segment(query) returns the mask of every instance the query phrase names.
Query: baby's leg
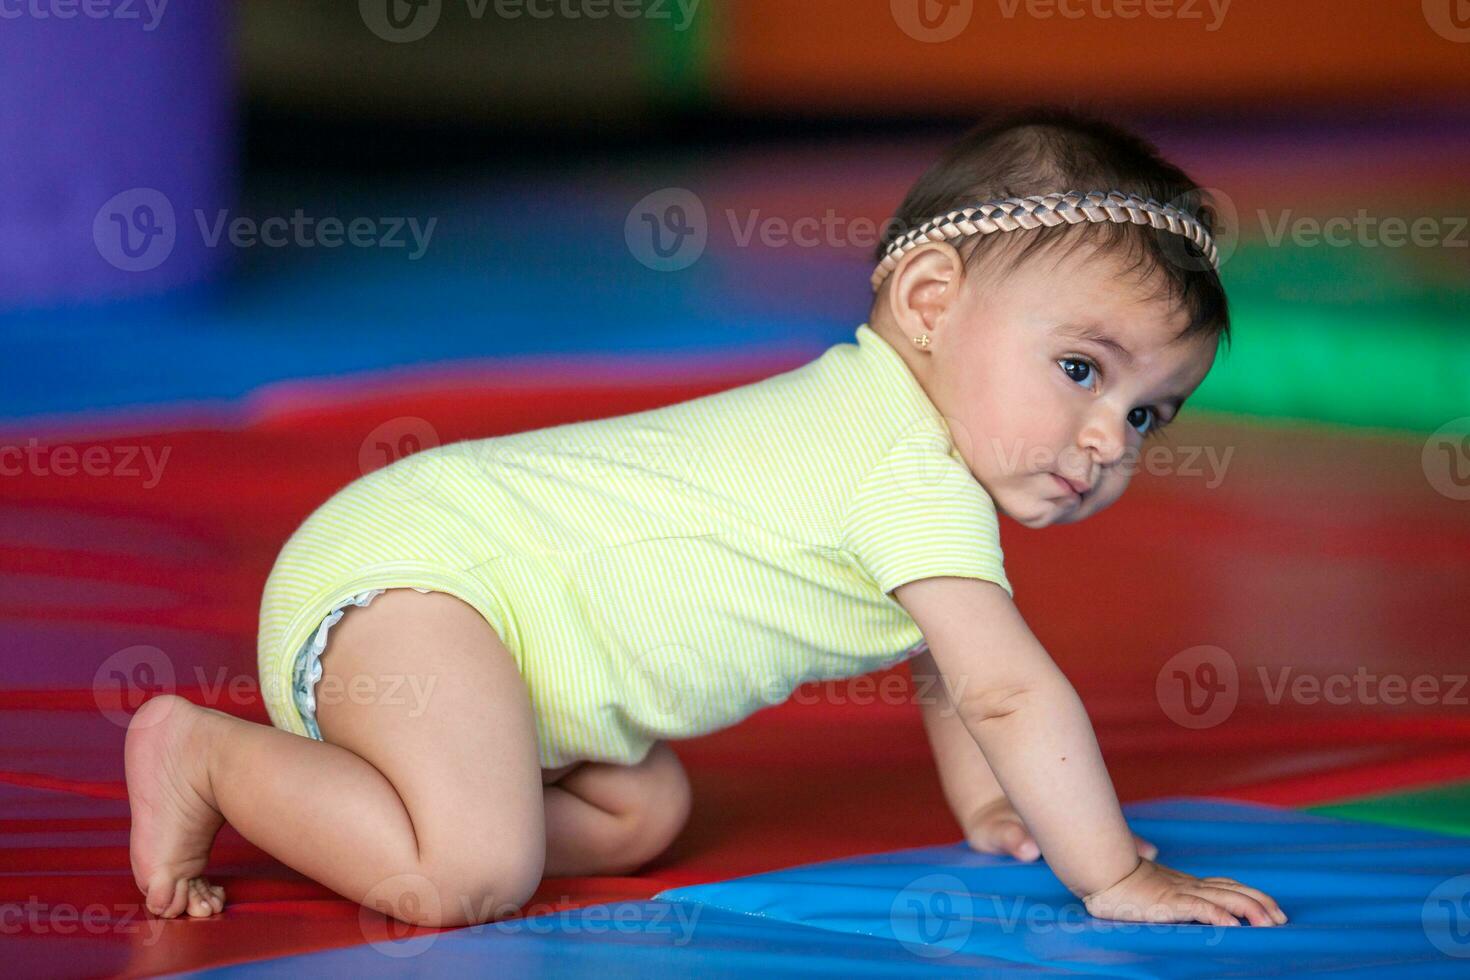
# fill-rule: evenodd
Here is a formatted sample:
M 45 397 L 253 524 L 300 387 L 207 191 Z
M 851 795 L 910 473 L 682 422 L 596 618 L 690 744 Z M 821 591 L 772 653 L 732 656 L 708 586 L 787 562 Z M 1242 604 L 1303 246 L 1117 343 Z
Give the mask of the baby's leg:
M 632 766 L 592 762 L 583 763 L 545 789 L 546 852 L 545 874 L 549 876 L 580 875 L 620 875 L 632 873 L 666 850 L 686 824 L 692 804 L 690 784 L 676 754 L 667 742 L 657 741 L 644 759 Z
M 221 816 L 257 846 L 334 891 L 400 919 L 427 925 L 468 924 L 505 916 L 527 900 L 541 880 L 545 856 L 543 798 L 531 705 L 515 662 L 487 622 L 472 607 L 449 595 L 394 589 L 346 615 L 333 630 L 323 666 L 317 715 L 323 743 L 202 708 L 176 698 L 157 698 L 139 710 L 128 733 L 128 779 L 133 808 L 133 865 L 150 907 L 161 914 L 208 914 L 216 905 L 207 884 L 194 886 Z

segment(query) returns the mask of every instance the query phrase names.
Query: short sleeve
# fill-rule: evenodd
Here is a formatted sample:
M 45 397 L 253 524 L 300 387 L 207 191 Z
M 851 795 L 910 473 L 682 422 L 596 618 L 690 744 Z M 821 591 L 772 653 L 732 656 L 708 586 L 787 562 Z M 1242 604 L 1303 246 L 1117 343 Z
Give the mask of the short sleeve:
M 994 582 L 1014 594 L 1004 572 L 997 513 L 992 499 L 972 474 L 945 432 L 926 423 L 898 439 L 858 486 L 841 526 L 841 546 L 885 593 L 907 582 L 938 576 L 970 577 Z

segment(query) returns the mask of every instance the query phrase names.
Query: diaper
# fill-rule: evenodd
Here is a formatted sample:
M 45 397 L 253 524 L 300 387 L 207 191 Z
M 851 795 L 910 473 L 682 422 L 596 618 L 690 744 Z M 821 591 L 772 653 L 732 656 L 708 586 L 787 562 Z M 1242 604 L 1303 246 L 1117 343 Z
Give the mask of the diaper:
M 323 676 L 321 661 L 327 642 L 330 629 L 342 618 L 348 606 L 366 607 L 372 600 L 387 590 L 379 588 L 364 591 L 337 605 L 323 619 L 320 625 L 296 653 L 292 671 L 292 689 L 294 703 L 304 722 L 310 738 L 323 740 L 316 718 L 315 686 Z M 426 593 L 434 590 L 414 587 L 417 592 Z

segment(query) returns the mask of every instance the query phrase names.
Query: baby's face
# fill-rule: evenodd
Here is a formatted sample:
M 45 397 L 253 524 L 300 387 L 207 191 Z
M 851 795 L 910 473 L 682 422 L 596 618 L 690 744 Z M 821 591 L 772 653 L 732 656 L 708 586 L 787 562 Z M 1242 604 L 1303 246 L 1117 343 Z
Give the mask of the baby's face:
M 1031 528 L 1078 521 L 1099 512 L 1120 498 L 1136 468 L 1148 431 L 1169 422 L 1211 369 L 1217 348 L 1215 338 L 1175 339 L 1186 323 L 1184 312 L 1170 309 L 1167 298 L 1151 298 L 1152 283 L 1140 284 L 1118 262 L 1083 246 L 1059 261 L 1046 253 L 1005 274 L 1001 283 L 982 288 L 976 277 L 967 275 L 937 324 L 925 387 L 937 408 L 946 416 L 961 455 L 1002 512 Z

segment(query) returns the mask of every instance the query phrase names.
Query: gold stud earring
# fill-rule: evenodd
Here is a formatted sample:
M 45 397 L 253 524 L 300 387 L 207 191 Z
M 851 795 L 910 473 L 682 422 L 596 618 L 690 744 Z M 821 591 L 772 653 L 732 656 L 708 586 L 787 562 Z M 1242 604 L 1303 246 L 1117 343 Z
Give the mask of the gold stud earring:
M 921 349 L 926 350 L 931 346 L 931 338 L 926 334 L 920 334 L 912 338 L 914 344 Z

